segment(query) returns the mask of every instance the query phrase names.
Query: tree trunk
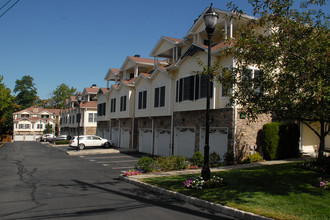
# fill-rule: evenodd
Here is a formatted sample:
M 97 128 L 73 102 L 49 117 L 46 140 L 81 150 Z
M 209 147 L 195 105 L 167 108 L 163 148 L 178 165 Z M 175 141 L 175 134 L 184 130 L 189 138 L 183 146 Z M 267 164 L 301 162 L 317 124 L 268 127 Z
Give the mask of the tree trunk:
M 320 134 L 319 139 L 320 137 L 320 143 L 319 147 L 318 156 L 319 159 L 323 157 L 324 156 L 325 140 L 326 135 L 325 130 L 325 124 L 324 120 L 320 120 L 321 128 Z

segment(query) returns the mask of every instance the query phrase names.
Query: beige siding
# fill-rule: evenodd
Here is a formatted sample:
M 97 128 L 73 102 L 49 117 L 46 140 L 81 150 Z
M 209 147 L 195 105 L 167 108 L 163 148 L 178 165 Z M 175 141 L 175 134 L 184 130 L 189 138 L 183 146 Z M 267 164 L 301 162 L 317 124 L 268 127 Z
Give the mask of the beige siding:
M 173 89 L 172 81 L 168 75 L 167 73 L 160 72 L 153 78 L 152 82 L 152 86 L 151 109 L 152 109 L 151 114 L 153 116 L 166 116 L 171 115 L 171 102 L 173 102 L 174 101 L 170 98 L 172 97 L 172 92 L 174 92 L 174 87 Z M 156 108 L 154 107 L 155 93 L 155 88 L 161 87 L 165 85 L 165 106 Z
M 141 76 L 140 76 L 138 81 L 135 86 L 136 93 L 135 94 L 135 117 L 149 117 L 150 115 L 150 107 L 152 103 L 151 94 L 152 93 L 151 88 L 151 83 L 149 79 L 144 78 Z M 139 92 L 143 92 L 141 91 L 147 91 L 147 103 L 146 109 L 138 109 L 139 99 Z

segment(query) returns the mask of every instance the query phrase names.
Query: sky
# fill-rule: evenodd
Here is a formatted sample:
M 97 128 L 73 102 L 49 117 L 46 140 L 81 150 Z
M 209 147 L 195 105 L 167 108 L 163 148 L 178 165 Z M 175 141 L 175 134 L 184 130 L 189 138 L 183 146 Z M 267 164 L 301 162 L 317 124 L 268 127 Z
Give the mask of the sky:
M 149 55 L 161 36 L 183 38 L 200 14 L 208 7 L 212 1 L 206 0 L 168 0 L 164 1 L 144 0 L 21 0 L 5 14 L 1 15 L 18 0 L 11 0 L 0 12 L 0 75 L 4 76 L 3 83 L 13 91 L 15 86 L 15 81 L 27 75 L 33 76 L 38 95 L 41 99 L 48 99 L 57 86 L 63 83 L 80 91 L 95 84 L 99 87 L 106 87 L 107 83 L 104 79 L 109 68 L 120 68 L 127 57 L 138 54 L 149 59 Z M 214 8 L 227 10 L 226 0 L 213 0 Z M 234 2 L 249 12 L 249 7 L 246 0 L 238 0 Z M 5 5 L 8 0 L 0 0 L 0 8 Z

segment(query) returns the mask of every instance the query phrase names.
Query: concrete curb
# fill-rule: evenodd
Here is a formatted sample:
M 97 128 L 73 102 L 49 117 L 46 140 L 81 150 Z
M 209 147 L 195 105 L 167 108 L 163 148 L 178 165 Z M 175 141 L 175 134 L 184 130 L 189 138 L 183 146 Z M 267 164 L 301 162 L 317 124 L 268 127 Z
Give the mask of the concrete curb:
M 66 153 L 71 156 L 75 156 L 88 155 L 107 154 L 121 153 L 119 152 L 121 151 L 114 149 L 91 149 L 86 150 L 79 150 L 81 151 L 73 150 L 68 150 Z
M 249 220 L 272 220 L 272 218 L 270 218 L 244 211 L 234 208 L 215 203 L 196 198 L 197 197 L 192 197 L 176 192 L 168 190 L 155 186 L 142 182 L 136 179 L 128 178 L 130 177 L 119 176 L 119 180 L 120 179 L 124 181 L 138 186 L 153 192 L 159 193 L 180 200 L 194 205 L 198 207 L 204 208 L 209 210 L 227 215 L 238 219 Z

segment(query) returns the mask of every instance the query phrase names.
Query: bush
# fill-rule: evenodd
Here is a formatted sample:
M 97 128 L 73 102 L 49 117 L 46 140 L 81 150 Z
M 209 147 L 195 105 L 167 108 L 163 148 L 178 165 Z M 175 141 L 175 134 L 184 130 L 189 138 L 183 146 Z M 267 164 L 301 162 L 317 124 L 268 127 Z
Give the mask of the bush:
M 216 152 L 212 152 L 210 155 L 210 166 L 213 167 L 219 166 L 221 162 L 221 157 Z
M 198 151 L 194 153 L 192 159 L 191 157 L 191 161 L 192 165 L 196 165 L 200 167 L 202 166 L 204 161 L 204 157 L 202 153 L 199 151 Z
M 186 167 L 185 163 L 186 159 L 186 158 L 182 156 L 167 156 L 169 157 L 162 156 L 164 157 L 159 157 L 155 160 L 155 164 L 159 167 L 161 171 L 179 170 L 187 168 Z
M 297 124 L 283 123 L 268 123 L 263 126 L 263 151 L 265 159 L 270 160 L 279 159 L 283 159 L 295 157 L 299 157 L 300 154 L 299 149 L 299 127 Z
M 268 123 L 263 126 L 263 143 L 264 149 L 263 147 L 264 153 L 263 151 L 265 159 L 269 160 L 273 160 L 276 159 L 277 154 L 277 150 L 279 143 L 279 129 L 280 123 Z
M 252 163 L 255 162 L 259 162 L 263 161 L 263 159 L 261 155 L 257 152 L 255 153 L 254 153 L 250 155 L 249 154 L 248 161 Z
M 154 164 L 154 159 L 150 157 L 144 156 L 142 157 L 141 157 L 137 163 L 136 168 L 137 169 L 143 172 L 144 173 L 146 173 L 154 171 L 155 163 Z
M 60 141 L 55 141 L 55 145 L 60 145 L 69 144 L 69 140 L 64 140 Z
M 177 156 L 175 157 L 174 170 L 179 170 L 187 168 L 186 163 L 185 165 L 186 159 L 186 157 L 182 156 Z
M 234 160 L 235 161 L 233 152 L 226 152 L 223 157 L 224 161 L 226 165 L 230 165 L 234 164 Z

